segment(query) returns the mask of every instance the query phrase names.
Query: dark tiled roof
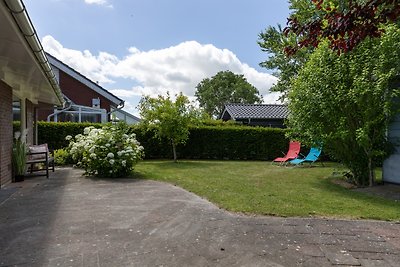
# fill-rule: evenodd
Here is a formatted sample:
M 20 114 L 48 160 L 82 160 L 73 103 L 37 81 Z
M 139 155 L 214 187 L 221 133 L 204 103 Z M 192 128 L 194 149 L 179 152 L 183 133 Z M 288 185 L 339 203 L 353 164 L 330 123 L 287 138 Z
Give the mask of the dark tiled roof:
M 230 104 L 226 104 L 222 117 L 227 117 L 225 113 L 229 113 L 230 117 L 233 119 L 244 119 L 248 118 L 255 119 L 286 119 L 288 114 L 288 109 L 286 105 L 270 104 L 238 104 L 232 103 Z

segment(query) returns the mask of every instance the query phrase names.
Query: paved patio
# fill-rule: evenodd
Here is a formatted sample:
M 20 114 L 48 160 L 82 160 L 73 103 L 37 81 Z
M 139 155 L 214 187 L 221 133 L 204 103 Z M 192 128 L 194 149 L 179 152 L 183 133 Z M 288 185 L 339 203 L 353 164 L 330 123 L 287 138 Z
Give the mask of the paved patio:
M 334 265 L 365 266 L 400 266 L 400 224 L 375 221 L 355 221 L 302 218 L 252 217 L 234 214 L 224 211 L 191 193 L 172 185 L 158 182 L 129 179 L 112 180 L 84 178 L 80 170 L 69 168 L 60 168 L 47 180 L 43 177 L 30 178 L 23 183 L 10 185 L 8 198 L 0 197 L 0 266 L 297 266 L 330 266 Z

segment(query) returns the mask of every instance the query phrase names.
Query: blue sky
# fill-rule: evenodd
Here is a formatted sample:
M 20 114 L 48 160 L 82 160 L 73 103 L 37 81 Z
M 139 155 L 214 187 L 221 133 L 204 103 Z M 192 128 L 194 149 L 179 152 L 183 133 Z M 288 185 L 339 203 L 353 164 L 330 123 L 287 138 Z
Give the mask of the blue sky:
M 261 51 L 257 43 L 259 33 L 270 25 L 285 24 L 289 11 L 287 2 L 283 0 L 204 0 L 200 1 L 164 0 L 24 0 L 26 7 L 46 51 L 93 80 L 98 82 L 105 88 L 125 100 L 127 111 L 137 114 L 135 108 L 142 94 L 151 95 L 164 94 L 168 91 L 173 94 L 181 92 L 193 99 L 195 87 L 202 79 L 211 77 L 221 70 L 230 70 L 236 73 L 245 75 L 249 82 L 256 86 L 264 97 L 265 103 L 273 103 L 279 96 L 269 93 L 269 87 L 277 80 L 269 74 L 272 72 L 258 66 L 268 55 Z

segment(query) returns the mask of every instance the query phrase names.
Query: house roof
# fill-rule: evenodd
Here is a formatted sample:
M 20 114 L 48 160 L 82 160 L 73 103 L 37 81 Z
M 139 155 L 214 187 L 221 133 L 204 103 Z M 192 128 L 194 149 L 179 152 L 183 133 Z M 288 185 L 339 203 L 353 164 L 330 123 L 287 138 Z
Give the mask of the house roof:
M 13 95 L 21 99 L 26 98 L 36 105 L 40 102 L 49 104 L 62 105 L 63 101 L 62 94 L 54 74 L 47 59 L 34 27 L 30 19 L 27 11 L 22 1 L 4 0 L 0 2 L 0 79 L 12 87 Z
M 112 112 L 114 113 L 119 120 L 122 120 L 128 123 L 129 124 L 135 123 L 139 123 L 141 120 L 140 118 L 126 111 L 122 110 L 116 110 Z
M 225 104 L 224 110 L 221 116 L 221 118 L 225 120 L 232 119 L 236 120 L 239 119 L 286 119 L 288 115 L 288 109 L 286 105 L 270 104 L 246 104 L 234 103 Z
M 117 110 L 113 112 L 121 113 L 121 114 L 130 118 L 133 120 L 137 121 L 138 122 L 142 121 L 140 120 L 142 119 L 128 112 L 121 109 L 122 110 Z
M 101 86 L 95 82 L 94 82 L 74 69 L 67 65 L 50 54 L 46 52 L 46 54 L 48 58 L 51 65 L 64 72 L 88 87 L 109 100 L 117 106 L 121 105 L 125 102 L 123 100 L 111 93 Z

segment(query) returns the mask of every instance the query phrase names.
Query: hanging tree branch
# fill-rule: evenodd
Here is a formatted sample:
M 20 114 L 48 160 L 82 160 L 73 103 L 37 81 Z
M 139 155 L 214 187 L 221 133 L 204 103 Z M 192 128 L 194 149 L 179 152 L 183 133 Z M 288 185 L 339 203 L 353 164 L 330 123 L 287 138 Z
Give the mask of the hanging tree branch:
M 312 0 L 316 8 L 316 18 L 307 23 L 302 24 L 297 20 L 295 16 L 288 18 L 287 26 L 284 30 L 284 34 L 287 35 L 291 32 L 295 33 L 299 38 L 296 46 L 291 46 L 285 47 L 285 53 L 290 56 L 296 53 L 300 48 L 313 46 L 317 47 L 321 40 L 328 39 L 331 49 L 340 53 L 351 51 L 355 47 L 367 37 L 380 37 L 383 31 L 380 28 L 380 24 L 384 24 L 397 22 L 400 17 L 400 2 L 397 0 L 370 0 L 363 5 L 357 3 L 351 0 L 346 3 L 342 1 L 341 6 L 336 6 L 332 5 L 331 1 L 323 0 Z

